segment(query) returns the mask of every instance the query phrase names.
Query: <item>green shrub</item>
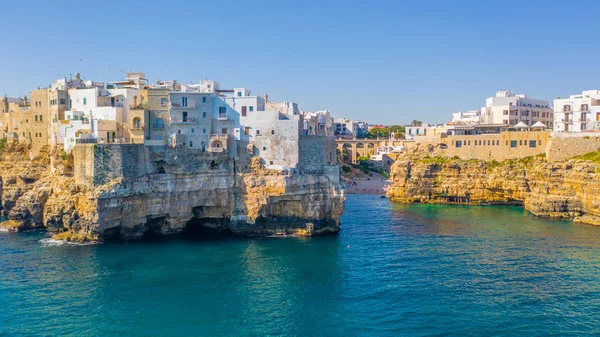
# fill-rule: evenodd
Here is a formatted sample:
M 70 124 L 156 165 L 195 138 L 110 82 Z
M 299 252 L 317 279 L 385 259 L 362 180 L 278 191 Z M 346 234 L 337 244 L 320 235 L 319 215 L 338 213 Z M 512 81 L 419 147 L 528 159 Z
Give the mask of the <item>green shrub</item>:
M 0 138 L 0 153 L 2 153 L 3 152 L 7 142 L 7 138 Z
M 342 166 L 341 168 L 344 174 L 345 173 L 349 173 L 351 171 L 351 167 L 350 167 L 346 165 Z

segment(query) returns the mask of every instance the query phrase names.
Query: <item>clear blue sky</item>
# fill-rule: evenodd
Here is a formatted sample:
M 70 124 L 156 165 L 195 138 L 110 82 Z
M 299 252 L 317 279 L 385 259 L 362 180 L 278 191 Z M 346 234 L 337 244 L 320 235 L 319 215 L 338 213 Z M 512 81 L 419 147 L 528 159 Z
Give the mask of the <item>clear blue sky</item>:
M 223 87 L 246 87 L 277 100 L 293 100 L 306 110 L 329 109 L 334 115 L 366 120 L 372 123 L 407 123 L 414 119 L 433 122 L 448 121 L 452 112 L 480 108 L 487 97 L 504 88 L 548 100 L 589 89 L 599 89 L 600 26 L 595 18 L 600 11 L 600 1 L 417 1 L 413 2 L 345 1 L 278 1 L 200 1 L 196 2 L 108 1 L 65 2 L 57 1 L 7 1 L 3 3 L 0 24 L 3 51 L 0 55 L 0 93 L 12 96 L 22 95 L 57 78 L 80 72 L 85 79 L 112 81 L 124 78 L 123 71 L 144 71 L 150 80 L 175 79 L 185 83 L 206 77 L 220 81 Z

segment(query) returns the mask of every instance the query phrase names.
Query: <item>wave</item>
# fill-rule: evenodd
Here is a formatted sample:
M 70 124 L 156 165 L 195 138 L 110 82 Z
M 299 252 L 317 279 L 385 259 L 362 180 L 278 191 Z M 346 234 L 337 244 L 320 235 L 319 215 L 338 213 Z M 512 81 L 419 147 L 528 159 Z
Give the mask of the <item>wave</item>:
M 39 241 L 43 247 L 51 247 L 68 245 L 71 246 L 84 246 L 100 244 L 100 242 L 89 242 L 85 243 L 73 242 L 69 242 L 61 240 L 57 240 L 52 238 L 44 238 L 39 240 Z

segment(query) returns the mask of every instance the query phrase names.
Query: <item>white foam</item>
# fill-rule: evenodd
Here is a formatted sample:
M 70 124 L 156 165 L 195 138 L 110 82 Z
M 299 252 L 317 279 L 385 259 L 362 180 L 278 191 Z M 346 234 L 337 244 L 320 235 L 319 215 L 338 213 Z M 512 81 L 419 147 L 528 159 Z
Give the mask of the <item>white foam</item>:
M 64 246 L 62 245 L 81 246 L 85 246 L 98 244 L 101 242 L 89 242 L 85 243 L 73 242 L 69 242 L 61 240 L 57 240 L 52 238 L 43 238 L 45 239 L 40 239 L 39 241 L 43 247 Z

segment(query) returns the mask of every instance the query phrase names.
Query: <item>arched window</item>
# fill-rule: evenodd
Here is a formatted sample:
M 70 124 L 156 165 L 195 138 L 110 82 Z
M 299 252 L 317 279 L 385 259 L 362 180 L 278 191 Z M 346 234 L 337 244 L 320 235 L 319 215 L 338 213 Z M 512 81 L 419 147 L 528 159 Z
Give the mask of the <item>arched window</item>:
M 140 129 L 142 128 L 141 123 L 141 119 L 139 117 L 135 117 L 133 120 L 133 128 L 136 129 Z

